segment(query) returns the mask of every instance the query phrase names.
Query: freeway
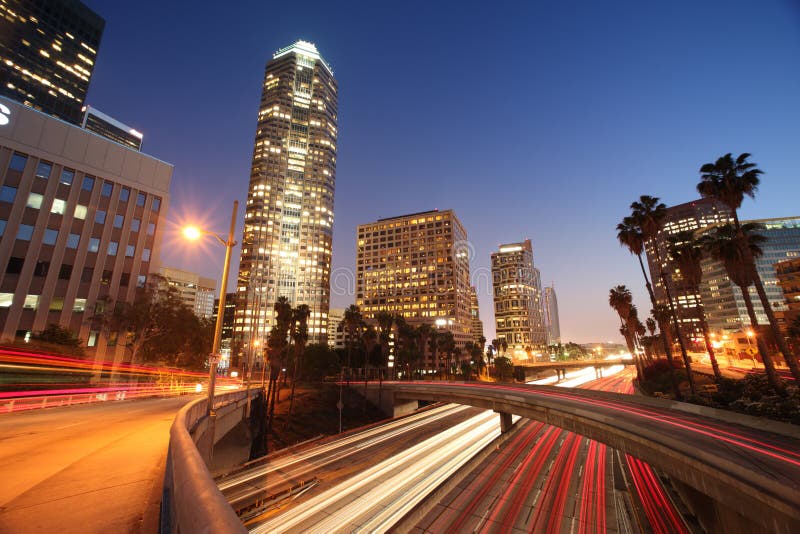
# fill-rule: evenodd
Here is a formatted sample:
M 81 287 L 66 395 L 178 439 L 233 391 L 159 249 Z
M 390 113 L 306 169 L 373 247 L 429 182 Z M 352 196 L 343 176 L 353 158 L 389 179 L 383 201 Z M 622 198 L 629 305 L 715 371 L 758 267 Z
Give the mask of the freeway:
M 189 401 L 190 397 L 163 399 L 148 399 L 76 406 L 7 414 L 0 417 L 0 462 L 3 467 L 3 482 L 0 486 L 0 533 L 50 532 L 70 533 L 97 532 L 156 532 L 159 503 L 170 427 L 179 408 Z

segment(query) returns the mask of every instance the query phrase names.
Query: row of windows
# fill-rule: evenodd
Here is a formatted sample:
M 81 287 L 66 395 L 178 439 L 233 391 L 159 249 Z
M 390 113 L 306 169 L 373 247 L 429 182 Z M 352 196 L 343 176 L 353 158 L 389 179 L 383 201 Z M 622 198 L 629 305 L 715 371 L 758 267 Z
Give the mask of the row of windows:
M 82 190 L 91 191 L 94 189 L 96 182 L 102 183 L 101 196 L 106 197 L 110 197 L 113 191 L 114 183 L 109 181 L 103 181 L 89 175 L 85 175 L 81 186 Z M 18 153 L 14 153 L 9 164 L 9 170 L 22 172 L 27 162 L 28 156 Z M 37 178 L 48 180 L 52 174 L 53 164 L 45 161 L 40 161 L 37 167 L 35 175 Z M 59 183 L 70 186 L 73 183 L 76 171 L 68 168 L 63 168 L 59 177 Z M 131 189 L 125 186 L 121 187 L 119 198 L 120 202 L 126 202 L 129 200 Z M 146 194 L 138 191 L 136 199 L 136 206 L 145 206 Z M 152 211 L 157 212 L 160 210 L 160 205 L 161 201 L 160 197 L 154 197 L 151 206 Z
M 6 269 L 6 274 L 18 274 L 22 271 L 25 259 L 18 257 L 10 257 Z M 41 277 L 45 277 L 49 271 L 51 263 L 46 261 L 38 261 L 34 269 L 34 276 Z M 67 264 L 62 264 L 59 269 L 58 279 L 63 280 L 71 280 L 73 273 L 73 265 Z M 94 268 L 90 267 L 85 267 L 82 272 L 80 279 L 81 283 L 90 283 L 94 275 Z M 113 276 L 113 270 L 102 270 L 100 281 L 101 284 L 106 285 L 110 284 Z M 120 276 L 120 286 L 128 286 L 130 282 L 130 273 L 124 271 Z M 137 287 L 144 287 L 146 280 L 146 275 L 138 275 L 137 280 Z

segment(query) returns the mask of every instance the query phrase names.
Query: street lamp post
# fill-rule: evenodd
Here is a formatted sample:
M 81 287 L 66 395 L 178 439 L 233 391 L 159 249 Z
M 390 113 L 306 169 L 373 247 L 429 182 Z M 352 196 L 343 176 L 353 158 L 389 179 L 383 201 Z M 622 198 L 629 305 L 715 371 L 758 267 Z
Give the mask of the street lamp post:
M 212 349 L 209 359 L 209 380 L 207 414 L 209 418 L 208 434 L 209 434 L 208 459 L 209 463 L 213 453 L 213 448 L 215 428 L 215 419 L 214 404 L 216 373 L 220 355 L 221 336 L 224 317 L 226 290 L 228 282 L 232 249 L 237 244 L 234 239 L 236 219 L 238 208 L 238 201 L 234 201 L 227 241 L 215 233 L 202 230 L 195 227 L 186 227 L 183 233 L 187 238 L 195 240 L 204 234 L 212 235 L 226 248 L 226 252 L 220 289 L 220 295 Z

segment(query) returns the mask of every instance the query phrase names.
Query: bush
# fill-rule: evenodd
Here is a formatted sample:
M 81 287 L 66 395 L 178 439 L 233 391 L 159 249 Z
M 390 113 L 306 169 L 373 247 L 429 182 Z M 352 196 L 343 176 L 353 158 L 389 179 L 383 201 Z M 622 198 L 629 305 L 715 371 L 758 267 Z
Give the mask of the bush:
M 723 379 L 720 383 L 718 393 L 711 397 L 711 406 L 735 411 L 751 415 L 773 419 L 796 424 L 800 424 L 800 389 L 795 385 L 789 385 L 783 393 L 772 388 L 765 374 L 752 374 L 740 380 Z

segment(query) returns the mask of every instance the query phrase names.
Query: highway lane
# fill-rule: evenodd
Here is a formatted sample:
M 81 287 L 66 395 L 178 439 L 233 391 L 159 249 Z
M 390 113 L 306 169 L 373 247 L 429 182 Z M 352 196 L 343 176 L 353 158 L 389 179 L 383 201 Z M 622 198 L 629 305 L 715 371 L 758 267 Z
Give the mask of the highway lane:
M 178 410 L 194 397 L 180 397 L 104 403 L 0 415 L 0 464 L 3 468 L 3 482 L 0 486 L 0 533 L 50 532 L 153 532 L 157 529 L 158 509 L 170 427 Z

